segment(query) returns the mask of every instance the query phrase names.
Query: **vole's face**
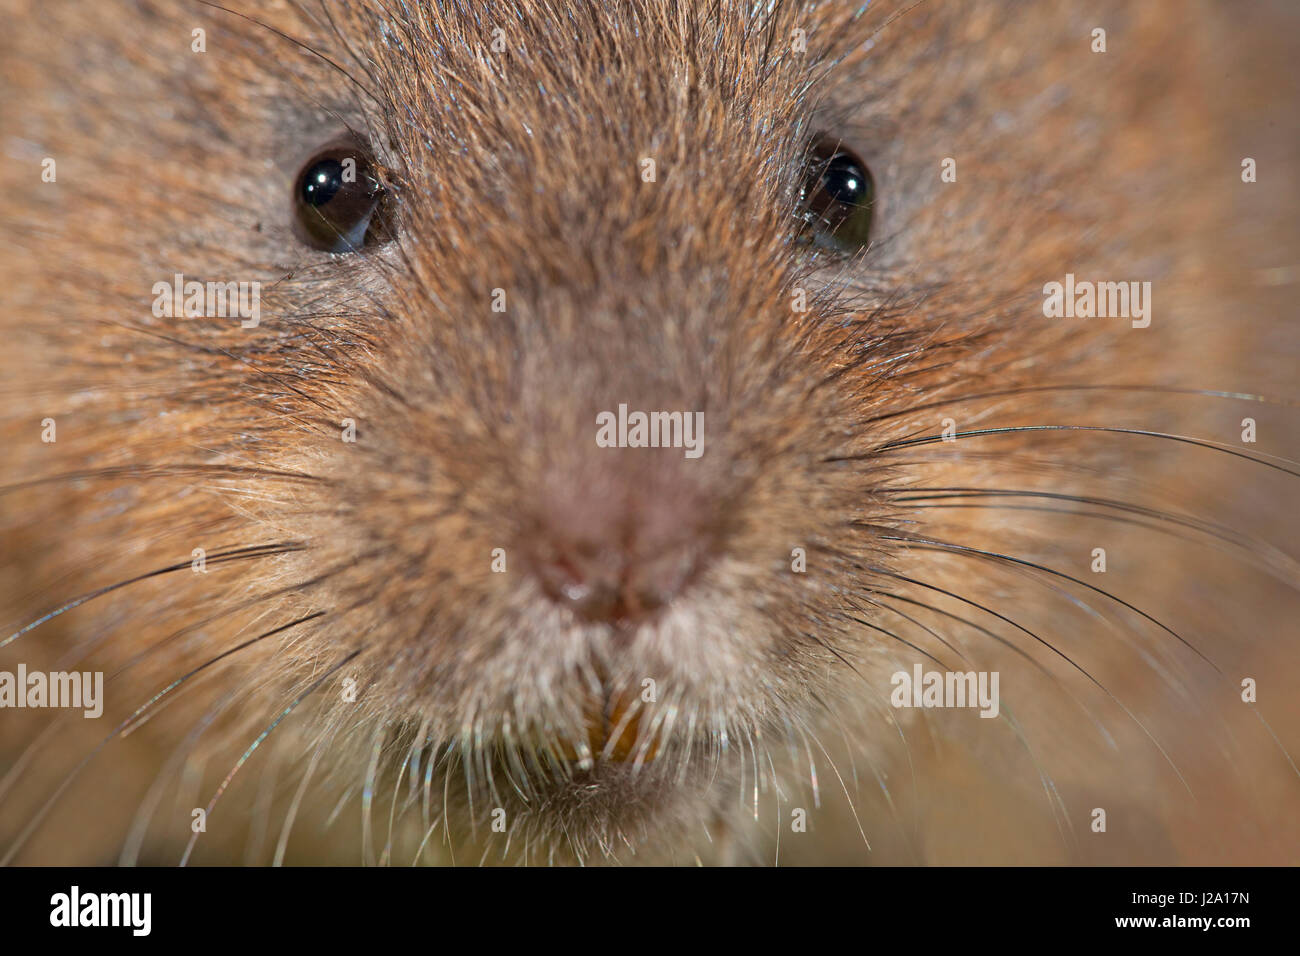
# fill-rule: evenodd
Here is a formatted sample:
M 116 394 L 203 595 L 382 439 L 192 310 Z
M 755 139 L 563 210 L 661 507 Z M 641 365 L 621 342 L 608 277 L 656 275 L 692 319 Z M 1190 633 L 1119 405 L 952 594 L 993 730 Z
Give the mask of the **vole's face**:
M 17 307 L 50 316 L 37 330 L 16 325 L 12 367 L 27 418 L 56 420 L 56 444 L 19 443 L 6 486 L 58 477 L 5 531 L 32 559 L 6 590 L 41 593 L 40 614 L 114 582 L 131 582 L 41 624 L 109 671 L 107 733 L 168 710 L 146 727 L 165 748 L 141 780 L 201 779 L 174 820 L 134 795 L 126 856 L 188 840 L 194 854 L 236 842 L 219 824 L 226 771 L 265 761 L 328 812 L 341 792 L 361 794 L 366 856 L 398 859 L 394 838 L 376 855 L 369 822 L 375 792 L 410 786 L 392 816 L 412 829 L 411 856 L 484 838 L 504 813 L 503 856 L 693 855 L 731 824 L 736 799 L 819 802 L 833 740 L 846 735 L 869 763 L 898 734 L 890 674 L 917 661 L 963 668 L 1004 646 L 1061 674 L 1025 672 L 1014 694 L 1035 701 L 1060 678 L 1081 694 L 1112 671 L 1097 640 L 1081 668 L 1060 633 L 1110 634 L 1085 600 L 1047 606 L 1069 584 L 1095 600 L 1079 558 L 1120 541 L 990 513 L 937 510 L 987 493 L 1113 504 L 1125 495 L 1105 482 L 1133 451 L 1071 445 L 1040 429 L 1066 425 L 1161 427 L 1123 417 L 1129 392 L 1080 395 L 1079 385 L 1152 383 L 1172 355 L 1193 368 L 1226 339 L 1196 311 L 1211 298 L 1197 229 L 1217 215 L 1200 166 L 1238 159 L 1212 140 L 1196 76 L 1090 50 L 1090 24 L 1044 7 L 1009 16 L 996 5 L 806 5 L 494 2 L 474 6 L 358 0 L 349 4 L 130 8 L 135 30 L 92 2 L 16 40 L 19 146 L 57 159 L 57 181 L 10 202 L 41 241 L 16 252 L 9 285 Z M 1125 317 L 1068 325 L 1044 313 L 1043 286 L 1066 275 L 1155 282 L 1181 326 Z M 1134 50 L 1170 43 L 1168 18 L 1103 10 Z M 185 283 L 245 283 L 235 316 Z M 72 78 L 49 38 L 93 35 Z M 1151 577 L 1138 604 L 1159 607 L 1175 585 Z M 1159 109 L 1129 98 L 1137 79 L 1165 93 Z M 213 812 L 208 834 L 190 837 L 190 805 Z M 1014 576 L 1052 565 L 1047 592 Z M 301 797 L 283 808 L 282 860 Z M 1165 666 L 1166 645 L 1123 658 Z M 1066 552 L 1055 564 L 1030 545 Z M 1049 629 L 1079 608 L 1087 619 Z
M 872 495 L 884 472 L 844 460 L 867 449 L 858 420 L 871 397 L 868 381 L 920 331 L 902 330 L 886 349 L 847 330 L 861 318 L 842 303 L 843 286 L 870 239 L 873 184 L 867 162 L 821 122 L 807 84 L 811 59 L 787 17 L 764 25 L 736 11 L 689 26 L 654 8 L 576 11 L 567 30 L 541 9 L 509 14 L 496 36 L 447 13 L 422 26 L 363 4 L 340 27 L 372 53 L 356 86 L 325 69 L 321 87 L 341 93 L 321 127 L 295 139 L 324 142 L 264 189 L 282 231 L 344 255 L 297 250 L 315 278 L 267 298 L 288 326 L 304 295 L 327 296 L 332 311 L 311 335 L 330 349 L 311 373 L 311 441 L 279 412 L 280 467 L 318 477 L 297 496 L 291 536 L 311 543 L 288 563 L 331 616 L 302 641 L 317 663 L 357 650 L 344 672 L 364 690 L 353 709 L 421 728 L 420 737 L 465 754 L 480 778 L 511 776 L 523 791 L 543 798 L 616 787 L 618 802 L 673 804 L 672 785 L 690 791 L 727 748 L 800 723 L 851 624 L 843 581 L 864 589 L 876 544 L 851 523 L 881 517 Z M 686 29 L 738 31 L 747 22 L 762 42 L 729 36 L 704 57 Z M 314 117 L 312 106 L 285 88 L 281 105 Z M 340 174 L 349 158 L 360 173 L 351 185 Z

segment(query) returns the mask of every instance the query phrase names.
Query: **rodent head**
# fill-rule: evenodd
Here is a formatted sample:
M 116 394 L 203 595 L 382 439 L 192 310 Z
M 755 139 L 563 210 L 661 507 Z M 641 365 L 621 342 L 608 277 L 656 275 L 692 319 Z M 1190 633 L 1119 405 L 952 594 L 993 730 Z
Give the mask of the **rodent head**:
M 390 237 L 323 265 L 313 292 L 340 305 L 321 341 L 343 343 L 330 370 L 314 372 L 310 400 L 321 401 L 320 377 L 337 383 L 326 414 L 304 404 L 275 428 L 305 414 L 332 423 L 284 468 L 315 474 L 300 537 L 311 545 L 294 559 L 334 619 L 303 639 L 316 656 L 361 648 L 352 665 L 374 719 L 406 721 L 479 761 L 505 761 L 524 788 L 592 790 L 616 778 L 664 803 L 664 781 L 708 765 L 721 746 L 804 718 L 850 618 L 838 580 L 864 584 L 877 547 L 853 522 L 884 520 L 872 492 L 887 469 L 845 460 L 866 450 L 859 420 L 873 400 L 880 367 L 916 330 L 895 329 L 886 347 L 854 335 L 862 320 L 826 273 L 849 267 L 865 242 L 861 208 L 851 236 L 823 193 L 869 183 L 865 163 L 814 125 L 807 53 L 789 50 L 790 19 L 721 18 L 634 4 L 576 11 L 567 29 L 543 6 L 488 10 L 480 19 L 442 12 L 425 24 L 395 22 L 383 8 L 354 8 L 348 35 L 367 46 L 363 121 L 353 122 L 357 162 L 383 189 L 372 210 Z M 617 447 L 644 415 L 647 447 Z M 486 28 L 500 19 L 506 50 L 494 55 Z M 338 441 L 338 420 L 354 420 L 356 441 Z M 700 35 L 721 32 L 721 43 L 699 46 Z M 285 210 L 312 222 L 315 206 Z M 311 184 L 316 157 L 302 165 Z
M 31 590 L 58 580 L 132 584 L 96 599 L 88 643 L 139 693 L 117 697 L 120 719 L 184 674 L 171 725 L 223 772 L 265 728 L 304 736 L 342 787 L 374 792 L 386 772 L 420 781 L 428 841 L 431 791 L 447 831 L 480 827 L 502 806 L 525 857 L 614 855 L 720 825 L 739 786 L 766 787 L 780 754 L 816 750 L 825 714 L 849 726 L 864 685 L 883 698 L 906 627 L 880 603 L 917 578 L 917 552 L 940 523 L 901 497 L 910 489 L 959 492 L 1004 467 L 1026 489 L 1052 488 L 1062 470 L 1049 434 L 1012 465 L 991 449 L 934 451 L 948 402 L 965 428 L 1037 426 L 1080 408 L 1079 392 L 1033 393 L 1043 383 L 1140 380 L 1152 356 L 1214 352 L 1225 333 L 1186 314 L 1182 336 L 1116 337 L 1115 327 L 1046 322 L 1040 289 L 1069 270 L 1127 278 L 1195 273 L 1186 245 L 1213 212 L 1196 200 L 1154 223 L 1130 194 L 1169 204 L 1206 161 L 1203 96 L 1190 78 L 1157 109 L 1135 99 L 1111 128 L 1118 94 L 1140 65 L 1070 60 L 1082 34 L 1042 8 L 1003 17 L 997 5 L 726 4 L 358 1 L 341 5 L 135 6 L 146 29 L 128 30 L 92 1 L 48 16 L 93 43 L 48 54 L 42 35 L 15 41 L 38 86 L 23 134 L 61 158 L 57 189 L 8 201 L 47 244 L 13 251 L 8 286 L 15 309 L 39 302 L 48 320 L 26 357 L 51 349 L 70 357 L 53 373 L 8 355 L 29 419 L 58 397 L 59 446 L 16 451 L 13 479 L 63 475 L 38 510 L 65 516 L 58 538 L 27 530 Z M 149 289 L 172 279 L 261 282 L 259 320 L 151 314 Z M 616 447 L 636 413 L 667 413 L 668 447 Z M 1122 15 L 1133 44 L 1160 49 L 1172 29 L 1160 16 Z M 934 578 L 951 597 L 985 586 L 978 569 L 947 567 Z M 1149 150 L 1150 122 L 1178 129 L 1175 155 Z M 228 694 L 190 692 L 227 668 L 239 676 Z M 993 520 L 985 513 L 950 517 L 945 527 L 969 530 Z M 201 54 L 181 43 L 196 25 L 208 31 Z M 193 549 L 206 550 L 205 574 L 188 573 Z M 961 160 L 960 179 L 943 178 L 949 153 Z

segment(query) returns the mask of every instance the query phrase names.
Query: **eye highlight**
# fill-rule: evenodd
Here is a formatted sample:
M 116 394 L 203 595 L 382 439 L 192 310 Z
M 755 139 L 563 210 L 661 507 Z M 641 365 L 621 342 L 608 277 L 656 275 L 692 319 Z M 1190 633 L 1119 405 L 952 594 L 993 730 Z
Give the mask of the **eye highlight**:
M 313 248 L 336 253 L 356 251 L 367 245 L 380 243 L 391 237 L 388 209 L 390 196 L 380 177 L 375 163 L 367 152 L 350 140 L 333 143 L 319 151 L 300 171 L 295 186 L 293 200 L 295 231 L 301 240 Z
M 866 246 L 870 239 L 875 193 L 874 182 L 865 163 L 837 139 L 820 133 L 809 145 L 805 178 L 801 191 L 802 212 L 804 220 L 814 232 L 814 241 L 820 240 L 844 251 L 855 251 Z

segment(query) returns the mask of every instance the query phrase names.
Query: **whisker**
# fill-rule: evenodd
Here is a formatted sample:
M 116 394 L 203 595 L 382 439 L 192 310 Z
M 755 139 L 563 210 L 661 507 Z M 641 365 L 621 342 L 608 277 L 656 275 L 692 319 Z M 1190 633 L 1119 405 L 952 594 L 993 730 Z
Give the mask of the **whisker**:
M 860 618 L 849 615 L 845 615 L 848 619 L 883 634 L 916 651 L 928 660 L 944 668 L 949 669 L 947 664 L 936 657 L 890 631 L 877 625 L 872 624 Z M 837 652 L 831 651 L 838 657 L 842 658 Z
M 1278 581 L 1293 589 L 1300 589 L 1300 563 L 1267 543 L 1248 538 L 1240 540 L 1230 533 L 1223 533 L 1210 526 L 1202 526 L 1191 521 L 1182 521 L 1173 515 L 1153 515 L 1212 538 L 1214 542 L 1230 545 L 1241 553 L 1248 562 L 1266 572 Z M 1163 524 L 1137 520 L 1133 516 L 1039 505 L 1020 505 L 983 502 L 971 504 L 943 503 L 927 503 L 927 495 L 909 499 L 896 499 L 921 502 L 913 505 L 917 510 L 1005 510 L 1052 514 L 1116 522 L 1168 535 L 1182 541 L 1205 544 L 1203 540 L 1191 534 L 1183 534 Z M 934 496 L 937 498 L 954 497 L 984 497 L 973 495 Z M 1227 548 L 1215 548 L 1226 554 Z
M 374 792 L 386 729 L 383 725 L 377 725 L 373 731 L 370 758 L 363 778 L 361 808 L 362 820 L 362 858 L 368 866 L 374 865 L 373 860 L 372 811 Z
M 110 679 L 129 669 L 151 654 L 184 635 L 195 631 L 237 612 L 249 609 L 277 597 L 304 592 L 329 579 L 340 569 L 363 561 L 373 556 L 373 552 L 368 552 L 353 560 L 328 569 L 311 578 L 282 586 L 270 591 L 255 595 L 175 631 L 141 651 L 127 661 L 112 674 Z
M 1042 764 L 1027 738 L 1009 702 L 1003 702 L 999 715 L 1007 722 L 1018 741 L 1033 762 L 1045 791 L 1060 833 L 1068 844 L 1074 844 L 1060 820 L 1068 822 L 1069 816 L 1052 776 Z M 991 638 L 1024 660 L 1056 685 L 1062 687 L 1059 678 L 1031 655 L 977 622 L 932 604 L 892 592 L 873 591 L 873 596 L 893 599 L 925 609 L 969 627 Z M 1103 738 L 1110 742 L 1110 735 L 1092 711 L 1067 688 L 1063 688 L 1067 696 L 1080 708 Z M 914 620 L 888 604 L 877 604 L 883 609 L 909 620 Z M 965 655 L 958 652 L 963 660 L 970 661 Z
M 61 796 L 89 763 L 111 740 L 120 735 L 125 736 L 132 724 L 148 709 L 197 674 L 220 661 L 262 640 L 320 616 L 325 612 L 319 612 L 266 632 L 218 655 L 174 681 L 139 707 L 96 745 L 67 775 L 42 807 L 20 834 L 0 862 L 0 866 L 7 865 L 39 825 Z M 57 717 L 50 726 L 58 726 Z
M 164 464 L 151 466 L 133 465 L 110 466 L 104 468 L 61 473 L 0 486 L 0 495 L 35 488 L 54 483 L 99 480 L 115 480 L 125 478 L 148 480 L 187 476 L 213 476 L 278 478 L 295 481 L 320 482 L 322 478 L 307 473 L 256 467 L 212 464 Z
M 192 561 L 186 560 L 173 565 L 165 566 L 123 581 L 91 591 L 46 614 L 25 626 L 0 642 L 1 649 L 48 621 L 99 597 L 145 580 L 192 567 Z M 275 544 L 257 545 L 215 553 L 205 559 L 208 563 L 218 564 L 295 552 L 305 550 L 305 544 L 294 542 Z
M 129 325 L 122 323 L 111 323 L 129 331 L 136 332 L 205 355 L 222 355 L 245 366 L 264 378 L 283 386 L 305 401 L 318 407 L 328 413 L 332 412 L 331 407 L 311 396 L 281 375 L 260 366 L 250 359 L 222 347 L 187 341 L 144 326 Z
M 1259 545 L 1263 543 L 1236 533 L 1233 529 L 1201 519 L 1121 500 L 1085 495 L 1024 489 L 961 487 L 913 487 L 880 489 L 881 495 L 897 495 L 890 500 L 896 502 L 926 502 L 969 497 L 1024 497 L 1093 505 L 1115 509 L 1173 524 L 1215 536 L 1228 543 Z
M 329 669 L 305 691 L 296 698 L 263 730 L 238 759 L 218 788 L 205 811 L 205 817 L 210 817 L 215 806 L 235 776 L 251 756 L 288 715 L 293 712 L 299 704 L 317 690 L 335 673 L 361 653 L 363 649 L 357 649 L 344 657 Z M 179 865 L 184 867 L 187 863 L 199 835 L 197 832 L 192 834 Z
M 927 633 L 957 655 L 959 659 L 969 662 L 965 654 L 945 638 L 928 626 L 913 617 L 898 610 L 882 604 L 867 597 L 866 602 L 875 608 L 888 611 Z M 930 658 L 942 666 L 947 666 L 934 658 Z
M 1171 768 L 1189 794 L 1195 799 L 1193 792 L 1180 770 L 1161 744 L 1139 719 L 1110 691 L 1095 677 L 1067 655 L 1023 625 L 1006 616 L 972 600 L 947 590 L 887 569 L 875 567 L 874 571 L 912 584 L 936 591 L 961 602 L 971 605 L 1025 633 L 1064 660 L 1096 686 L 1130 718 L 1153 744 Z
M 60 726 L 60 722 L 57 718 L 49 721 L 43 730 L 35 737 L 7 770 L 4 776 L 0 781 L 0 804 L 7 790 L 20 778 L 23 769 Z
M 323 61 L 344 76 L 376 103 L 381 102 L 370 89 L 363 84 L 345 68 L 321 52 L 272 26 L 255 18 L 223 6 L 210 0 L 197 0 L 200 4 L 228 13 L 265 29 L 296 46 L 301 50 L 314 56 Z
M 391 799 L 386 839 L 383 851 L 380 858 L 380 865 L 390 865 L 393 850 L 394 830 L 399 804 L 399 793 L 403 777 L 410 767 L 410 772 L 417 772 L 419 767 L 412 767 L 412 759 L 416 754 L 414 748 L 407 748 L 402 762 L 395 776 L 394 787 Z
M 827 750 L 815 734 L 809 732 L 804 740 L 811 739 L 822 753 L 838 781 L 848 803 L 855 825 L 859 832 L 868 851 L 873 850 L 855 806 L 851 792 Z
M 300 625 L 324 616 L 328 612 L 318 611 L 267 631 L 219 654 L 192 669 L 169 684 L 133 712 L 119 729 L 124 736 L 136 730 L 141 725 L 135 722 L 140 716 L 162 698 L 199 673 L 242 650 L 270 637 L 280 634 Z
M 1135 384 L 1062 384 L 1054 385 L 1028 386 L 960 395 L 879 414 L 862 420 L 862 424 L 871 424 L 927 410 L 988 398 L 1012 397 L 1026 394 L 1041 393 L 1090 391 L 1142 392 L 1178 395 L 1190 395 L 1238 400 L 1287 407 L 1300 407 L 1300 402 L 1250 393 L 1189 388 L 1185 387 Z
M 194 725 L 173 749 L 170 755 L 156 775 L 153 783 L 137 809 L 119 858 L 120 866 L 134 866 L 147 836 L 148 827 L 164 794 L 166 782 L 173 778 L 178 768 L 183 768 L 181 775 L 182 781 L 192 772 L 195 756 L 195 745 L 210 726 L 232 706 L 242 693 L 247 694 L 247 689 L 236 687 L 221 696 Z M 197 801 L 189 800 L 190 805 Z
M 1174 630 L 1143 610 L 1105 590 L 1073 576 L 1025 559 L 917 535 L 891 535 L 891 539 L 909 543 L 924 550 L 933 550 L 969 554 L 993 561 L 1014 564 L 1052 575 L 1093 591 L 1132 611 L 1169 634 L 1195 653 L 1221 676 L 1223 672 L 1212 660 Z
M 1275 462 L 1283 462 L 1296 466 L 1300 463 L 1288 458 L 1261 453 L 1258 457 L 1247 454 L 1225 444 L 1178 435 L 1147 430 L 1104 426 L 1072 425 L 1038 425 L 1034 426 L 1008 426 L 957 432 L 951 436 L 933 435 L 886 442 L 873 452 L 846 456 L 835 456 L 822 460 L 826 463 L 869 460 L 879 454 L 908 447 L 950 441 L 954 439 L 1037 432 L 1093 432 L 1139 436 L 1163 439 L 1217 451 L 1300 478 L 1300 473 Z
M 278 867 L 283 865 L 292 828 L 310 782 L 326 748 L 326 740 L 321 740 L 313 750 L 312 756 L 293 796 L 285 818 L 273 857 L 272 866 Z

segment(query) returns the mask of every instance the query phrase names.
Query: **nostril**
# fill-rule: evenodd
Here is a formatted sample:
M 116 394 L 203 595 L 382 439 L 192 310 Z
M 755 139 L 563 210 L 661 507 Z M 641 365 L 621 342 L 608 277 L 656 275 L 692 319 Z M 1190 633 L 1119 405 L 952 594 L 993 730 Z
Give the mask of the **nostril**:
M 631 554 L 578 546 L 552 549 L 546 557 L 535 562 L 535 573 L 543 591 L 554 601 L 567 607 L 582 619 L 595 622 L 620 623 L 644 618 L 665 607 L 686 585 L 696 570 L 696 557 L 693 548 L 673 544 L 653 554 Z
M 557 552 L 550 559 L 539 562 L 538 572 L 544 586 L 552 597 L 576 604 L 588 600 L 594 593 L 608 588 L 610 582 L 602 581 L 598 571 L 587 562 L 582 562 L 569 555 Z

